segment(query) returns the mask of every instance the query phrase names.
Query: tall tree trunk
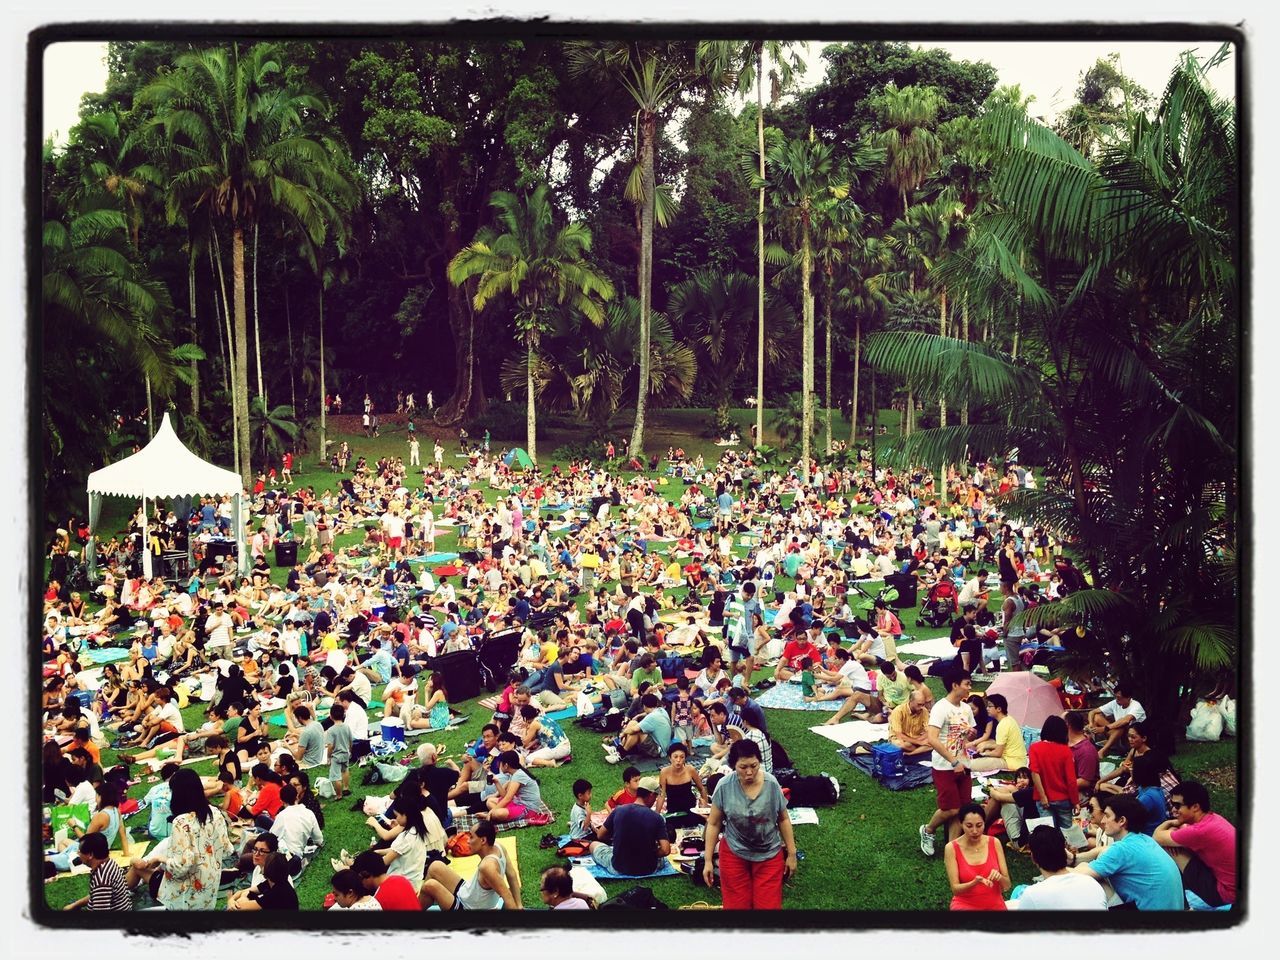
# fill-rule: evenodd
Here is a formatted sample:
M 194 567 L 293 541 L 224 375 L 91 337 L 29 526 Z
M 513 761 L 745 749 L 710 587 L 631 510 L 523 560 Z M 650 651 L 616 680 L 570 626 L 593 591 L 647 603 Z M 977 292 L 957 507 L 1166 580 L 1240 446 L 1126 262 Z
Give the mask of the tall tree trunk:
M 189 250 L 188 267 L 189 314 L 191 327 L 191 340 L 192 344 L 198 344 L 197 307 L 196 300 L 195 261 L 194 250 Z M 194 358 L 191 362 L 191 408 L 193 416 L 199 416 L 200 406 L 199 365 Z
M 536 438 L 536 413 L 534 387 L 534 348 L 531 340 L 527 345 L 527 362 L 526 366 L 527 378 L 527 442 L 526 451 L 531 461 L 536 465 L 537 461 Z
M 446 283 L 449 327 L 454 340 L 454 360 L 455 382 L 452 395 L 446 404 L 438 408 L 435 418 L 436 422 L 445 425 L 452 425 L 481 414 L 487 405 L 487 399 L 475 349 L 478 325 L 482 322 L 475 314 L 471 299 L 467 294 L 466 287 Z M 444 259 L 448 263 L 462 246 L 458 246 Z
M 964 342 L 968 343 L 970 338 L 969 311 L 967 296 L 962 299 L 962 322 L 961 337 Z M 968 399 L 964 399 L 961 404 L 960 415 L 960 421 L 962 426 L 969 426 L 969 404 Z
M 232 229 L 232 286 L 235 333 L 235 378 L 237 386 L 235 412 L 240 425 L 239 447 L 241 454 L 240 472 L 247 488 L 252 484 L 251 442 L 248 407 L 248 327 L 245 274 L 245 241 L 243 227 L 237 224 Z
M 815 330 L 811 278 L 812 261 L 808 204 L 806 200 L 802 207 L 802 305 L 803 321 L 802 344 L 803 353 L 802 368 L 802 451 L 801 464 L 803 485 L 807 487 L 810 481 L 811 439 L 813 432 L 814 357 L 815 349 L 814 338 Z
M 912 387 L 908 387 L 905 405 L 904 404 L 905 427 L 905 435 L 909 437 L 914 431 L 915 414 L 914 405 L 914 395 Z
M 853 385 L 850 418 L 851 416 L 850 448 L 856 450 L 859 407 L 860 342 L 861 338 L 861 323 L 860 316 L 855 313 L 855 347 L 853 357 Z
M 832 306 L 832 266 L 826 264 L 826 288 L 824 292 L 825 356 L 824 366 L 825 384 L 825 454 L 830 457 L 832 450 Z
M 877 379 L 875 370 L 872 366 L 869 370 L 870 384 L 870 405 L 872 411 L 870 429 L 870 450 L 871 478 L 873 486 L 875 481 L 875 474 L 878 426 L 878 413 L 876 389 Z
M 327 440 L 326 373 L 324 331 L 324 289 L 323 270 L 321 270 L 318 294 L 319 348 L 319 384 L 320 394 L 319 433 L 319 451 L 322 468 L 328 462 L 327 449 Z
M 635 420 L 629 446 L 629 454 L 642 457 L 650 373 L 650 329 L 652 270 L 652 253 L 656 183 L 655 164 L 656 114 L 647 111 L 642 113 L 640 126 L 641 134 L 642 188 L 640 275 L 640 302 L 639 385 Z
M 148 431 L 149 438 L 154 436 L 153 406 L 151 380 L 148 373 L 144 378 L 147 413 Z
M 224 372 L 232 410 L 234 470 L 241 474 L 240 423 L 237 414 L 238 379 L 235 370 L 234 353 L 235 349 L 232 329 L 231 310 L 227 294 L 225 274 L 221 256 L 220 241 L 215 227 L 212 231 L 213 243 L 210 250 L 211 261 L 216 261 L 219 285 L 222 297 L 221 312 L 226 338 L 226 351 L 224 355 Z
M 284 304 L 286 318 L 287 340 L 289 360 L 289 370 L 291 403 L 296 415 L 298 410 L 296 395 L 295 360 L 294 345 L 292 337 L 291 314 L 289 295 L 289 287 L 286 274 L 283 283 Z
M 256 368 L 258 395 L 262 402 L 264 412 L 269 409 L 265 392 L 262 366 L 258 290 L 258 238 L 259 230 L 258 225 L 255 221 L 253 232 L 253 270 L 252 275 L 253 297 L 253 314 Z
M 948 332 L 947 311 L 947 292 L 944 286 L 940 295 L 940 336 L 945 338 Z M 944 393 L 940 393 L 939 398 L 940 420 L 940 427 L 947 427 L 947 401 Z
M 764 249 L 765 217 L 765 188 L 762 184 L 759 190 L 757 224 L 758 310 L 757 386 L 756 395 L 757 403 L 755 444 L 758 448 L 763 442 L 764 411 L 765 327 L 765 272 Z M 757 52 L 757 97 L 758 101 L 757 128 L 759 175 L 763 185 L 765 173 L 764 123 L 763 116 L 763 44 Z

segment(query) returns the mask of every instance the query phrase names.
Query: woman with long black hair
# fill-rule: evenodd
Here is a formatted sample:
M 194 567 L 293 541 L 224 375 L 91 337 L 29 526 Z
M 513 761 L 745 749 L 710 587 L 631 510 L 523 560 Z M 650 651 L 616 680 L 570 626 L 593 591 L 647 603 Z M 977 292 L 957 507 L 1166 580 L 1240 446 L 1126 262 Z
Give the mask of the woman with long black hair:
M 172 826 L 167 850 L 163 856 L 163 874 L 157 898 L 168 910 L 212 910 L 216 905 L 223 860 L 233 852 L 224 816 L 210 806 L 199 777 L 194 771 L 185 768 L 176 772 L 170 780 Z

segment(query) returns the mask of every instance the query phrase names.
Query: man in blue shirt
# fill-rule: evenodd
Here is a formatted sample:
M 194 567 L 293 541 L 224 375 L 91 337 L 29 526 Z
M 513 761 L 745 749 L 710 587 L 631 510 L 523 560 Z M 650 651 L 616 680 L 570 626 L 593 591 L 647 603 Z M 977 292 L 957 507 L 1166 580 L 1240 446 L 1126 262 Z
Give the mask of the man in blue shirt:
M 520 588 L 516 597 L 512 600 L 513 614 L 516 619 L 521 623 L 527 622 L 531 613 L 531 606 L 525 597 L 524 590 Z
M 665 757 L 673 736 L 673 730 L 669 714 L 660 708 L 661 700 L 655 694 L 646 692 L 641 698 L 641 713 L 624 726 L 619 736 L 605 746 L 606 762 L 613 764 L 619 763 L 622 756 L 629 753 L 640 756 Z
M 640 779 L 637 791 L 637 802 L 616 806 L 597 832 L 598 840 L 590 844 L 591 857 L 601 866 L 618 874 L 632 876 L 643 876 L 655 872 L 661 864 L 661 859 L 670 853 L 666 822 L 661 815 L 652 810 L 660 789 L 658 778 L 650 776 Z
M 1153 838 L 1137 830 L 1147 819 L 1147 812 L 1135 797 L 1119 795 L 1103 799 L 1100 823 L 1104 832 L 1112 841 L 1110 845 L 1072 855 L 1076 872 L 1108 882 L 1121 900 L 1141 910 L 1183 910 L 1185 906 L 1181 873 L 1176 862 Z

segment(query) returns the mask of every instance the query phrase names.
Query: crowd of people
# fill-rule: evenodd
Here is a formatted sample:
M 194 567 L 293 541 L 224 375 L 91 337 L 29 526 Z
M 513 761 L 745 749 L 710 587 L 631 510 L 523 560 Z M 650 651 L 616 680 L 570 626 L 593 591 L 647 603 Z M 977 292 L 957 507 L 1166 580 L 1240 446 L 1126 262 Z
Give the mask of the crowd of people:
M 543 472 L 515 469 L 479 445 L 461 466 L 394 459 L 354 458 L 344 442 L 335 455 L 340 478 L 330 489 L 291 483 L 292 456 L 252 488 L 245 572 L 221 545 L 234 536 L 229 500 L 203 499 L 183 518 L 170 509 L 98 543 L 102 583 L 72 591 L 73 555 L 89 531 L 73 521 L 53 538 L 44 607 L 44 800 L 93 813 L 54 842 L 47 873 L 88 868 L 91 894 L 71 908 L 118 909 L 147 900 L 175 909 L 298 909 L 294 881 L 324 847 L 324 804 L 350 795 L 353 769 L 378 748 L 384 720 L 410 731 L 447 729 L 453 722 L 445 675 L 431 664 L 501 632 L 520 638 L 493 716 L 457 762 L 423 742 L 407 775 L 368 812 L 371 847 L 352 858 L 335 857 L 330 909 L 522 909 L 521 877 L 496 837 L 502 824 L 537 821 L 544 808 L 536 772 L 568 761 L 571 738 L 550 714 L 567 706 L 604 718 L 621 714 L 602 743 L 606 761 L 623 765 L 623 787 L 593 817 L 590 782 L 575 782 L 570 838 L 605 870 L 642 875 L 670 852 L 678 825 L 702 830 L 704 882 L 719 887 L 726 909 L 776 909 L 799 863 L 764 712 L 752 687 L 798 681 L 805 700 L 840 701 L 832 723 L 853 715 L 887 727 L 889 742 L 931 765 L 938 810 L 919 830 L 921 851 L 932 857 L 938 828 L 947 827 L 945 860 L 956 909 L 1002 909 L 1011 890 L 1005 850 L 1029 853 L 1045 878 L 1008 903 L 1023 909 L 1059 904 L 1181 908 L 1184 888 L 1212 907 L 1234 900 L 1234 833 L 1197 782 L 1181 782 L 1146 743 L 1145 713 L 1122 684 L 1098 711 L 1051 718 L 1028 749 L 1003 697 L 974 695 L 970 677 L 1028 668 L 1070 645 L 1071 633 L 1027 624 L 1022 611 L 1087 586 L 1047 531 L 1003 514 L 999 494 L 1028 484 L 1031 472 L 1015 465 L 933 473 L 814 465 L 808 478 L 761 464 L 752 450 L 728 449 L 713 467 L 670 449 L 663 474 L 616 474 L 581 460 Z M 920 668 L 898 656 L 903 627 L 893 606 L 870 588 L 890 576 L 914 577 L 926 606 L 949 623 L 954 656 L 933 665 L 947 693 L 936 700 Z M 121 835 L 121 799 L 140 768 L 159 778 L 146 797 L 151 848 L 121 865 L 106 853 Z M 160 549 L 190 547 L 195 561 L 188 575 L 144 579 L 139 571 L 144 526 Z M 542 874 L 538 896 L 552 910 L 588 907 L 565 869 Z M 280 540 L 297 542 L 298 558 L 283 578 L 272 578 L 271 552 Z M 666 661 L 692 656 L 702 669 L 664 683 Z M 181 710 L 196 699 L 208 703 L 204 723 L 189 731 Z M 466 878 L 448 864 L 461 846 L 480 859 Z M 1129 750 L 1114 772 L 1099 773 L 1100 757 L 1126 743 Z M 985 804 L 973 802 L 971 776 L 992 774 Z M 630 762 L 660 757 L 659 776 L 640 776 Z M 183 764 L 208 756 L 217 772 L 201 778 Z M 457 553 L 436 553 L 444 532 L 456 533 Z M 89 655 L 107 648 L 121 655 L 99 668 Z M 104 771 L 100 751 L 110 746 L 119 761 Z M 690 761 L 698 744 L 711 753 L 706 764 Z M 1008 845 L 990 833 L 999 820 Z

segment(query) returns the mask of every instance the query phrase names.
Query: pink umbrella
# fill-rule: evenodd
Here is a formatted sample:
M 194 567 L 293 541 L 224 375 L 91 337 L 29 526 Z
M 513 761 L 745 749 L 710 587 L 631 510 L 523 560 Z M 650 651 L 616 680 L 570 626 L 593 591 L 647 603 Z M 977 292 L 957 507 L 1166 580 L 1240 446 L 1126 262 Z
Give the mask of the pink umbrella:
M 1048 716 L 1061 716 L 1064 712 L 1056 688 L 1031 672 L 1003 672 L 984 692 L 985 696 L 996 693 L 1003 695 L 1008 703 L 1008 712 L 1021 726 L 1040 729 Z

